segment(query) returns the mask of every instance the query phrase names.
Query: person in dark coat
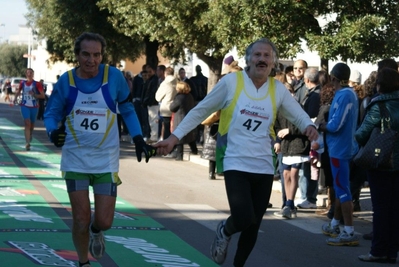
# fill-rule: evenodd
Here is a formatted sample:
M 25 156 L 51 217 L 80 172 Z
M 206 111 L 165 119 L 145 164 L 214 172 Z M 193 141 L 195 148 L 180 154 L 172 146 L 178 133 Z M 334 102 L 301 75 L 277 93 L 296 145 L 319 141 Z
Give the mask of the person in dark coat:
M 277 119 L 274 126 L 278 137 L 281 142 L 280 151 L 276 151 L 282 153 L 282 163 L 284 170 L 283 174 L 284 176 L 284 186 L 285 194 L 287 199 L 283 207 L 280 211 L 274 213 L 275 216 L 287 218 L 287 219 L 296 218 L 297 214 L 294 202 L 297 189 L 298 188 L 299 172 L 303 162 L 309 162 L 310 142 L 305 134 L 303 134 L 298 128 L 279 113 L 277 113 Z
M 370 253 L 358 256 L 361 261 L 372 262 L 381 262 L 396 263 L 398 254 L 399 242 L 399 229 L 398 225 L 399 219 L 399 213 L 395 211 L 399 204 L 399 138 L 392 143 L 393 151 L 392 159 L 393 165 L 391 169 L 379 169 L 367 170 L 367 176 L 369 180 L 371 198 L 373 209 L 373 232 Z M 381 123 L 380 104 L 384 105 L 390 118 L 386 122 L 385 127 L 390 127 L 392 130 L 399 131 L 399 74 L 396 70 L 388 68 L 382 68 L 377 75 L 377 90 L 379 95 L 372 99 L 366 110 L 366 115 L 361 125 L 355 133 L 355 137 L 360 146 L 364 146 L 367 143 L 374 128 L 381 127 Z
M 176 86 L 177 93 L 173 101 L 170 105 L 170 110 L 174 113 L 173 118 L 173 130 L 175 130 L 180 123 L 191 109 L 195 106 L 194 98 L 190 92 L 190 86 L 185 82 L 181 82 L 179 81 Z M 183 160 L 183 144 L 189 144 L 191 150 L 196 149 L 196 142 L 195 144 L 196 136 L 196 130 L 194 129 L 181 139 L 176 146 L 176 160 Z

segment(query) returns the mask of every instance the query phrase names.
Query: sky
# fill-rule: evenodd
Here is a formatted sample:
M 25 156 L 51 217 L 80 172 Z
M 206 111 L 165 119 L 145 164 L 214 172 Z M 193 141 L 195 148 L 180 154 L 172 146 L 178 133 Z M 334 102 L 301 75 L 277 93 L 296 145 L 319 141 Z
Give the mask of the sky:
M 26 25 L 27 21 L 24 15 L 28 13 L 27 6 L 25 0 L 0 0 L 0 25 L 5 25 L 0 27 L 0 42 L 3 42 L 4 40 L 8 40 L 10 35 L 17 35 L 19 31 L 18 25 Z

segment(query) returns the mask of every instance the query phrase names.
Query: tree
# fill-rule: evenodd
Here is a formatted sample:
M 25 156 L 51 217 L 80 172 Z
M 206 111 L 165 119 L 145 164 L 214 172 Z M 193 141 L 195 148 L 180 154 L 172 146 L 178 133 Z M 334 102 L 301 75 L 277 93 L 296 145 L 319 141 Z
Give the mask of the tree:
M 159 48 L 164 56 L 177 62 L 184 62 L 187 53 L 194 53 L 210 67 L 209 87 L 210 89 L 219 77 L 223 57 L 231 48 L 236 47 L 242 56 L 248 44 L 262 37 L 267 37 L 277 45 L 281 58 L 294 58 L 301 49 L 301 44 L 304 39 L 311 50 L 318 52 L 323 60 L 342 58 L 358 62 L 374 60 L 378 58 L 395 56 L 398 52 L 398 29 L 399 21 L 397 0 L 376 0 L 372 1 L 354 0 L 245 0 L 188 0 L 182 1 L 148 0 L 139 1 L 123 0 L 90 0 L 85 1 L 75 0 L 27 0 L 35 10 L 30 16 L 32 21 L 36 23 L 40 34 L 49 38 L 50 52 L 54 54 L 56 59 L 73 58 L 71 52 L 72 40 L 84 30 L 89 29 L 103 34 L 111 44 L 111 62 L 124 56 L 131 59 L 145 51 L 149 62 L 158 62 L 155 49 Z M 332 17 L 326 25 L 321 24 L 321 19 Z
M 195 0 L 177 1 L 156 0 L 146 1 L 113 0 L 100 0 L 99 5 L 102 9 L 106 9 L 110 12 L 113 25 L 128 35 L 136 33 L 158 42 L 164 55 L 170 58 L 184 60 L 184 52 L 186 48 L 190 53 L 194 53 L 210 67 L 209 88 L 216 82 L 219 76 L 224 55 L 233 47 L 237 47 L 242 55 L 246 46 L 250 43 L 262 37 L 267 37 L 276 43 L 282 55 L 286 57 L 295 55 L 300 49 L 301 37 L 305 36 L 306 32 L 321 32 L 316 20 L 309 11 L 309 5 L 304 5 L 294 1 L 284 0 L 278 1 L 270 0 L 250 1 L 228 0 L 202 1 Z
M 74 40 L 82 33 L 86 31 L 99 33 L 106 39 L 107 43 L 106 55 L 103 60 L 111 65 L 115 65 L 122 59 L 126 59 L 135 60 L 140 56 L 144 48 L 142 40 L 136 36 L 127 36 L 121 33 L 106 20 L 110 13 L 106 10 L 100 10 L 96 5 L 98 1 L 94 0 L 80 1 L 82 0 L 65 0 L 61 1 L 53 0 L 27 0 L 28 6 L 30 11 L 27 16 L 29 22 L 32 27 L 37 30 L 39 37 L 47 40 L 47 49 L 51 55 L 51 61 L 60 61 L 64 60 L 70 63 L 75 62 L 75 56 L 73 53 L 73 48 Z
M 384 58 L 395 57 L 399 55 L 399 4 L 397 0 L 375 0 L 371 1 L 355 0 L 346 1 L 342 0 L 329 1 L 329 0 L 320 1 L 317 14 L 327 22 L 320 33 L 315 34 L 311 32 L 307 33 L 305 37 L 308 42 L 309 48 L 318 52 L 322 58 L 333 59 L 341 58 L 341 60 L 345 61 L 349 60 L 353 62 L 372 62 Z
M 28 45 L 15 45 L 6 43 L 0 44 L 0 72 L 6 76 L 11 77 L 25 77 L 25 73 L 27 66 L 27 59 L 22 56 L 27 53 L 28 49 Z
M 146 1 L 112 0 L 102 0 L 98 3 L 101 9 L 107 9 L 111 15 L 109 19 L 113 25 L 122 31 L 125 35 L 129 36 L 136 34 L 151 42 L 156 42 L 159 46 L 161 53 L 166 57 L 176 62 L 185 63 L 186 51 L 190 53 L 197 53 L 198 57 L 202 60 L 209 66 L 211 75 L 210 80 L 214 85 L 219 77 L 223 57 L 233 46 L 223 48 L 217 43 L 215 38 L 212 34 L 215 30 L 215 25 L 202 20 L 202 14 L 208 10 L 208 5 L 207 1 L 196 1 L 192 0 L 182 1 L 166 1 L 162 0 Z

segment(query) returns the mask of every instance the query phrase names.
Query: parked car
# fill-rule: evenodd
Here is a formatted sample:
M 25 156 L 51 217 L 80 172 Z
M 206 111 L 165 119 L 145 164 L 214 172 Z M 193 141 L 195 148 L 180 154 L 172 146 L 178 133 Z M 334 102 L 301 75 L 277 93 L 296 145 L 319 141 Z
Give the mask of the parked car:
M 26 80 L 26 78 L 20 77 L 12 77 L 10 78 L 12 89 L 12 93 L 15 93 L 19 87 L 19 85 L 22 80 Z

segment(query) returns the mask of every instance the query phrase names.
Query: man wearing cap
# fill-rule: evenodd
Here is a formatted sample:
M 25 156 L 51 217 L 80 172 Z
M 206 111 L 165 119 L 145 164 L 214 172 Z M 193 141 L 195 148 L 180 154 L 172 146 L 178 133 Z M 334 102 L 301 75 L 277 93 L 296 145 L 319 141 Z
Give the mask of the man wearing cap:
M 357 96 L 353 89 L 347 85 L 350 77 L 350 69 L 345 63 L 337 63 L 330 72 L 331 82 L 334 86 L 336 91 L 329 113 L 328 122 L 325 124 L 320 124 L 319 129 L 326 132 L 326 139 L 329 150 L 331 168 L 332 168 L 334 188 L 336 193 L 336 199 L 334 217 L 331 222 L 323 225 L 322 230 L 324 234 L 330 236 L 327 240 L 328 245 L 343 246 L 355 246 L 359 244 L 358 237 L 354 234 L 354 230 L 352 212 L 353 208 L 349 182 L 349 165 L 352 158 L 358 149 L 354 136 L 357 124 L 358 110 L 358 101 Z M 342 217 L 344 221 L 344 228 L 341 232 L 339 224 Z
M 222 70 L 221 75 L 224 75 L 229 73 L 230 71 L 230 64 L 234 62 L 235 61 L 233 56 L 231 55 L 227 57 L 226 57 L 223 62 Z
M 353 87 L 357 86 L 361 84 L 361 80 L 362 76 L 360 72 L 357 70 L 352 70 L 351 73 L 349 80 L 349 86 L 352 87 Z

